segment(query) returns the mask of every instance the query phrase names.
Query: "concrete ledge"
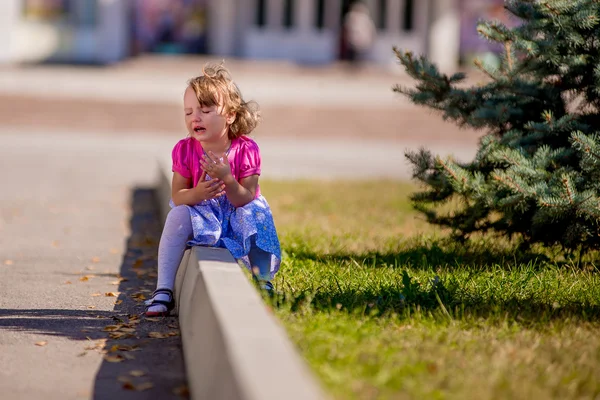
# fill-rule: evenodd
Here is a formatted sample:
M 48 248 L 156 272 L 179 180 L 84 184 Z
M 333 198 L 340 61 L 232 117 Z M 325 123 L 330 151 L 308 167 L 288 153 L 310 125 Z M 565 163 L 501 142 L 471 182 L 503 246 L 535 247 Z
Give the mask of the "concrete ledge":
M 180 322 L 186 371 L 192 399 L 273 400 L 306 400 L 326 398 L 310 371 L 289 340 L 284 330 L 267 310 L 261 297 L 228 251 L 224 249 L 196 246 L 186 251 L 176 277 L 175 291 L 176 309 Z M 161 159 L 159 163 L 159 173 L 158 200 L 164 222 L 169 209 L 171 171 Z

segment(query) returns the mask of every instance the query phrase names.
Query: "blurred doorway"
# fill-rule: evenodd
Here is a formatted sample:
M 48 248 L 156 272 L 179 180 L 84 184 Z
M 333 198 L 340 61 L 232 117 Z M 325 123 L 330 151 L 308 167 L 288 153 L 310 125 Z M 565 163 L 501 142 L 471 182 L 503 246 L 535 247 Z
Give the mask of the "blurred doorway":
M 168 54 L 201 54 L 207 52 L 207 9 L 209 0 L 134 0 L 134 30 L 133 35 L 134 53 L 150 52 Z

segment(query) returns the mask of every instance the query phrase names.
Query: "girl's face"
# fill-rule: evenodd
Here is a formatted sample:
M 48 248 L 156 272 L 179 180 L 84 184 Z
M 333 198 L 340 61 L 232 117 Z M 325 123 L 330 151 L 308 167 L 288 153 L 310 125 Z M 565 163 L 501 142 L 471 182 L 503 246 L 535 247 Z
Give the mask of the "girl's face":
M 226 115 L 222 106 L 205 106 L 200 104 L 193 89 L 189 86 L 184 93 L 184 109 L 186 126 L 190 135 L 197 140 L 201 142 L 210 142 L 217 143 L 222 141 L 226 142 L 228 139 L 229 124 L 233 123 L 235 115 L 232 114 Z

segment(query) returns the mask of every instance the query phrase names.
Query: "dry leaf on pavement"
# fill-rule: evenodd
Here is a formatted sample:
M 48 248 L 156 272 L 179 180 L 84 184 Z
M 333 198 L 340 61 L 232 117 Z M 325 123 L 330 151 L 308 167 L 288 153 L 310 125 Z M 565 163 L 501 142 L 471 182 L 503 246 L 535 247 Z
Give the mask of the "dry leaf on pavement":
M 170 337 L 169 336 L 168 334 L 164 334 L 159 332 L 149 332 L 147 337 L 159 339 Z
M 118 332 L 110 332 L 108 335 L 109 338 L 112 339 L 116 340 L 121 339 L 125 339 L 133 337 L 134 335 L 130 333 Z
M 144 371 L 140 370 L 132 370 L 131 372 L 130 370 L 130 375 L 134 376 L 135 377 L 140 377 L 146 375 L 146 373 Z
M 112 292 L 106 292 L 105 295 L 107 297 L 118 297 L 118 293 Z
M 126 359 L 123 356 L 119 355 L 105 355 L 104 358 L 106 361 L 114 363 L 121 362 L 122 362 Z
M 147 299 L 145 295 L 141 293 L 135 293 L 130 296 L 135 299 L 135 301 L 139 302 L 143 301 Z
M 47 345 L 49 343 L 46 341 L 40 341 L 35 343 L 36 346 L 41 346 L 39 347 Z
M 108 325 L 103 328 L 103 331 L 110 332 L 114 332 L 119 330 L 124 326 L 122 325 Z
M 136 387 L 136 390 L 141 391 L 143 391 L 151 388 L 154 387 L 153 383 L 150 382 L 146 382 L 141 384 Z
M 184 385 L 174 388 L 172 392 L 176 395 L 183 397 L 189 397 L 190 394 L 187 385 Z

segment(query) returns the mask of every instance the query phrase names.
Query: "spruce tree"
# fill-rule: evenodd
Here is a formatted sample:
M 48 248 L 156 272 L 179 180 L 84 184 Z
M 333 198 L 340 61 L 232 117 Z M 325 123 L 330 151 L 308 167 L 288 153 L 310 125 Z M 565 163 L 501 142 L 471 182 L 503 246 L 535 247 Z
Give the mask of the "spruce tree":
M 467 77 L 461 73 L 446 75 L 424 57 L 415 57 L 412 52 L 394 49 L 399 61 L 416 83 L 414 87 L 395 86 L 394 90 L 407 96 L 415 103 L 440 111 L 444 119 L 462 126 L 483 130 L 475 159 L 466 163 L 459 163 L 450 158 L 443 159 L 424 149 L 405 154 L 413 165 L 413 176 L 424 185 L 424 189 L 412 195 L 415 206 L 432 223 L 451 228 L 460 239 L 476 232 L 494 232 L 510 237 L 519 236 L 526 245 L 537 243 L 549 245 L 559 244 L 570 250 L 577 249 L 587 251 L 600 246 L 600 2 L 593 0 L 505 0 L 505 9 L 517 22 L 512 29 L 497 21 L 487 21 L 478 23 L 478 32 L 485 39 L 502 44 L 500 67 L 494 68 L 475 60 L 475 64 L 488 78 L 484 84 L 469 87 L 459 84 Z M 450 213 L 439 212 L 439 206 L 456 197 L 462 200 L 458 209 Z

